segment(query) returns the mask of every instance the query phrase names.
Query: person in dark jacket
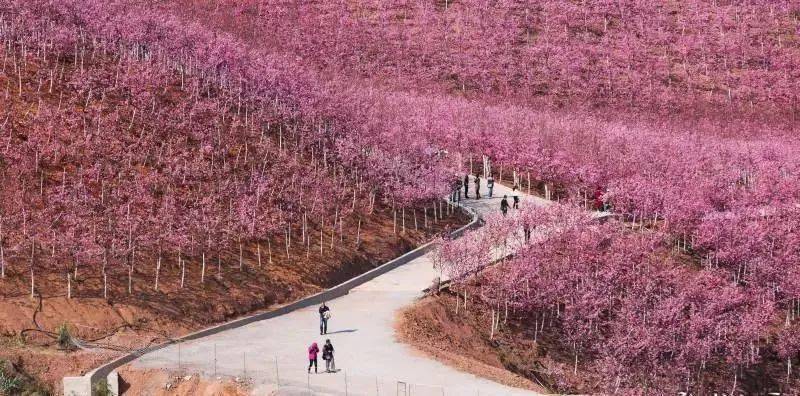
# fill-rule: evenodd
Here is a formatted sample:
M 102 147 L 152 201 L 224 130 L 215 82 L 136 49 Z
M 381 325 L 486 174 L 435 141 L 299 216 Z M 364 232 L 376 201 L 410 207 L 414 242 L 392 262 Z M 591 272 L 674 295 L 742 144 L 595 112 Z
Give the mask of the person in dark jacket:
M 504 195 L 502 201 L 501 199 L 500 207 L 502 214 L 505 216 L 507 213 L 509 206 L 507 198 L 507 195 Z
M 327 322 L 330 317 L 330 308 L 323 302 L 319 309 L 318 309 L 320 317 L 320 334 L 322 335 L 327 333 Z
M 490 175 L 487 180 L 488 195 L 490 198 L 493 197 L 494 178 Z
M 311 367 L 314 366 L 315 372 L 316 373 L 318 372 L 317 363 L 317 358 L 319 351 L 318 344 L 315 342 L 311 344 L 311 345 L 308 349 L 308 355 L 309 363 L 308 370 L 307 370 L 310 374 Z
M 465 174 L 463 181 L 464 194 L 464 198 L 467 199 L 468 197 L 468 191 L 469 179 L 469 175 L 467 174 Z
M 326 342 L 323 348 L 322 357 L 326 364 L 326 373 L 334 372 L 336 371 L 334 357 L 334 349 L 332 344 L 330 340 L 326 338 Z
M 531 235 L 531 228 L 529 223 L 526 219 L 523 223 L 523 227 L 524 239 L 525 243 L 528 243 L 530 239 Z
M 480 199 L 480 177 L 477 175 L 474 176 L 474 181 L 475 189 L 476 199 Z
M 451 196 L 451 202 L 460 202 L 461 200 L 461 187 L 462 183 L 460 179 L 461 178 L 456 178 L 456 179 L 453 184 L 453 190 Z

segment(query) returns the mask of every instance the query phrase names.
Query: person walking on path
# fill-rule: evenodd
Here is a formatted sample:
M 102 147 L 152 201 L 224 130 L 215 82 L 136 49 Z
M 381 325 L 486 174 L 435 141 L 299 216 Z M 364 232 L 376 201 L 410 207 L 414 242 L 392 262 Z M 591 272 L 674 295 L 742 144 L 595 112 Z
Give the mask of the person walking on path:
M 329 339 L 326 339 L 326 343 L 323 347 L 322 357 L 326 364 L 326 373 L 335 372 L 334 351 L 333 345 Z
M 464 198 L 467 199 L 468 197 L 468 191 L 469 179 L 469 175 L 467 174 L 465 174 L 463 181 L 464 194 Z
M 506 215 L 508 210 L 509 206 L 507 198 L 507 195 L 504 195 L 502 201 L 501 199 L 500 208 L 503 215 L 504 216 Z
M 529 223 L 526 219 L 523 223 L 523 227 L 524 239 L 525 243 L 528 243 L 530 239 L 531 235 L 531 228 Z
M 519 209 L 519 205 L 520 199 L 517 185 L 514 185 L 513 188 L 512 192 L 513 204 L 513 209 Z
M 308 349 L 308 358 L 309 360 L 308 373 L 310 373 L 311 367 L 314 366 L 315 373 L 318 373 L 317 358 L 319 351 L 318 344 L 314 341 Z
M 490 175 L 487 180 L 488 195 L 491 199 L 493 196 L 494 178 Z
M 475 189 L 476 199 L 480 199 L 480 177 L 477 175 L 475 175 L 474 180 Z
M 455 179 L 453 192 L 451 201 L 456 202 L 460 202 L 461 200 L 461 190 L 462 182 L 459 177 Z
M 323 302 L 319 309 L 318 309 L 320 317 L 320 335 L 327 334 L 327 323 L 331 316 L 330 312 L 330 308 Z

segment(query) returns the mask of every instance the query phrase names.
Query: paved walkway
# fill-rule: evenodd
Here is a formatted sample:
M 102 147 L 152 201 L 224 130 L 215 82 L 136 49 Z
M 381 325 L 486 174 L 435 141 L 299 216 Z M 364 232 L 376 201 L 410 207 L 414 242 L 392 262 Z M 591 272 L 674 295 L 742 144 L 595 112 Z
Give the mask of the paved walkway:
M 279 317 L 257 322 L 201 339 L 176 345 L 144 356 L 131 364 L 136 368 L 183 368 L 189 373 L 200 371 L 210 376 L 228 375 L 253 379 L 254 394 L 307 395 L 437 395 L 533 395 L 537 393 L 509 387 L 457 370 L 425 356 L 395 339 L 394 328 L 397 313 L 415 301 L 439 274 L 433 267 L 430 253 L 354 289 L 347 295 L 329 302 L 332 314 L 327 336 L 319 336 L 316 307 L 299 310 Z M 327 337 L 335 345 L 338 373 L 306 375 L 306 350 L 311 342 L 317 342 L 321 347 Z M 482 200 L 462 200 L 463 204 L 483 214 L 499 210 L 500 197 L 511 192 L 507 187 L 495 184 L 493 199 L 486 198 L 486 182 L 482 179 Z M 524 205 L 542 205 L 549 201 L 521 194 Z M 324 362 L 320 357 L 321 371 L 324 371 Z M 470 182 L 470 191 L 472 196 L 474 184 Z

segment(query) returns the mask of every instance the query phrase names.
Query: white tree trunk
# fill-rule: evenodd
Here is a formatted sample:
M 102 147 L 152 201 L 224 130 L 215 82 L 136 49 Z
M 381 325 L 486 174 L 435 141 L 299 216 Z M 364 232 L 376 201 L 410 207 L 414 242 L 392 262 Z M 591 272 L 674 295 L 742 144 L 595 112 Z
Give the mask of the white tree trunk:
M 156 291 L 158 291 L 159 283 L 159 278 L 161 263 L 161 256 L 159 253 L 159 256 L 157 260 L 157 263 L 156 270 L 154 287 Z
M 357 235 L 356 242 L 355 246 L 358 247 L 360 243 L 360 235 L 361 223 L 362 221 L 360 217 L 358 221 Z
M 201 274 L 201 284 L 205 283 L 204 282 L 205 275 L 206 269 L 206 260 L 205 253 L 203 250 L 202 255 Z
M 181 264 L 181 275 L 180 288 L 183 289 L 185 284 L 185 260 L 179 259 L 179 260 Z

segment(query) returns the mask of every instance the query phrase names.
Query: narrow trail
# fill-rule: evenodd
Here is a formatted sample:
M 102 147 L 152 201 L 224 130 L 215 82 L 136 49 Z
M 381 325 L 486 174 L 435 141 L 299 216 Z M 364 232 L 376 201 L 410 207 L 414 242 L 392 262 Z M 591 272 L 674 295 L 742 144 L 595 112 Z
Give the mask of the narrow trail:
M 503 385 L 463 372 L 427 357 L 396 339 L 394 325 L 399 312 L 415 301 L 440 273 L 433 268 L 432 253 L 429 253 L 355 288 L 347 295 L 328 302 L 332 312 L 327 335 L 320 335 L 317 307 L 304 308 L 278 317 L 253 323 L 203 338 L 171 346 L 143 356 L 130 364 L 135 369 L 167 368 L 184 370 L 188 373 L 201 372 L 209 376 L 224 376 L 244 377 L 252 381 L 254 394 L 317 395 L 533 395 L 537 393 Z M 320 374 L 307 374 L 307 347 L 313 342 L 323 345 L 327 338 L 335 345 L 337 373 L 324 374 L 324 361 L 320 358 Z M 482 179 L 482 199 L 474 200 L 474 183 L 470 183 L 470 198 L 460 202 L 482 215 L 499 210 L 501 197 L 507 193 L 511 204 L 511 189 L 496 183 L 493 198 L 487 198 L 486 182 Z M 523 205 L 546 205 L 549 201 L 520 193 Z

